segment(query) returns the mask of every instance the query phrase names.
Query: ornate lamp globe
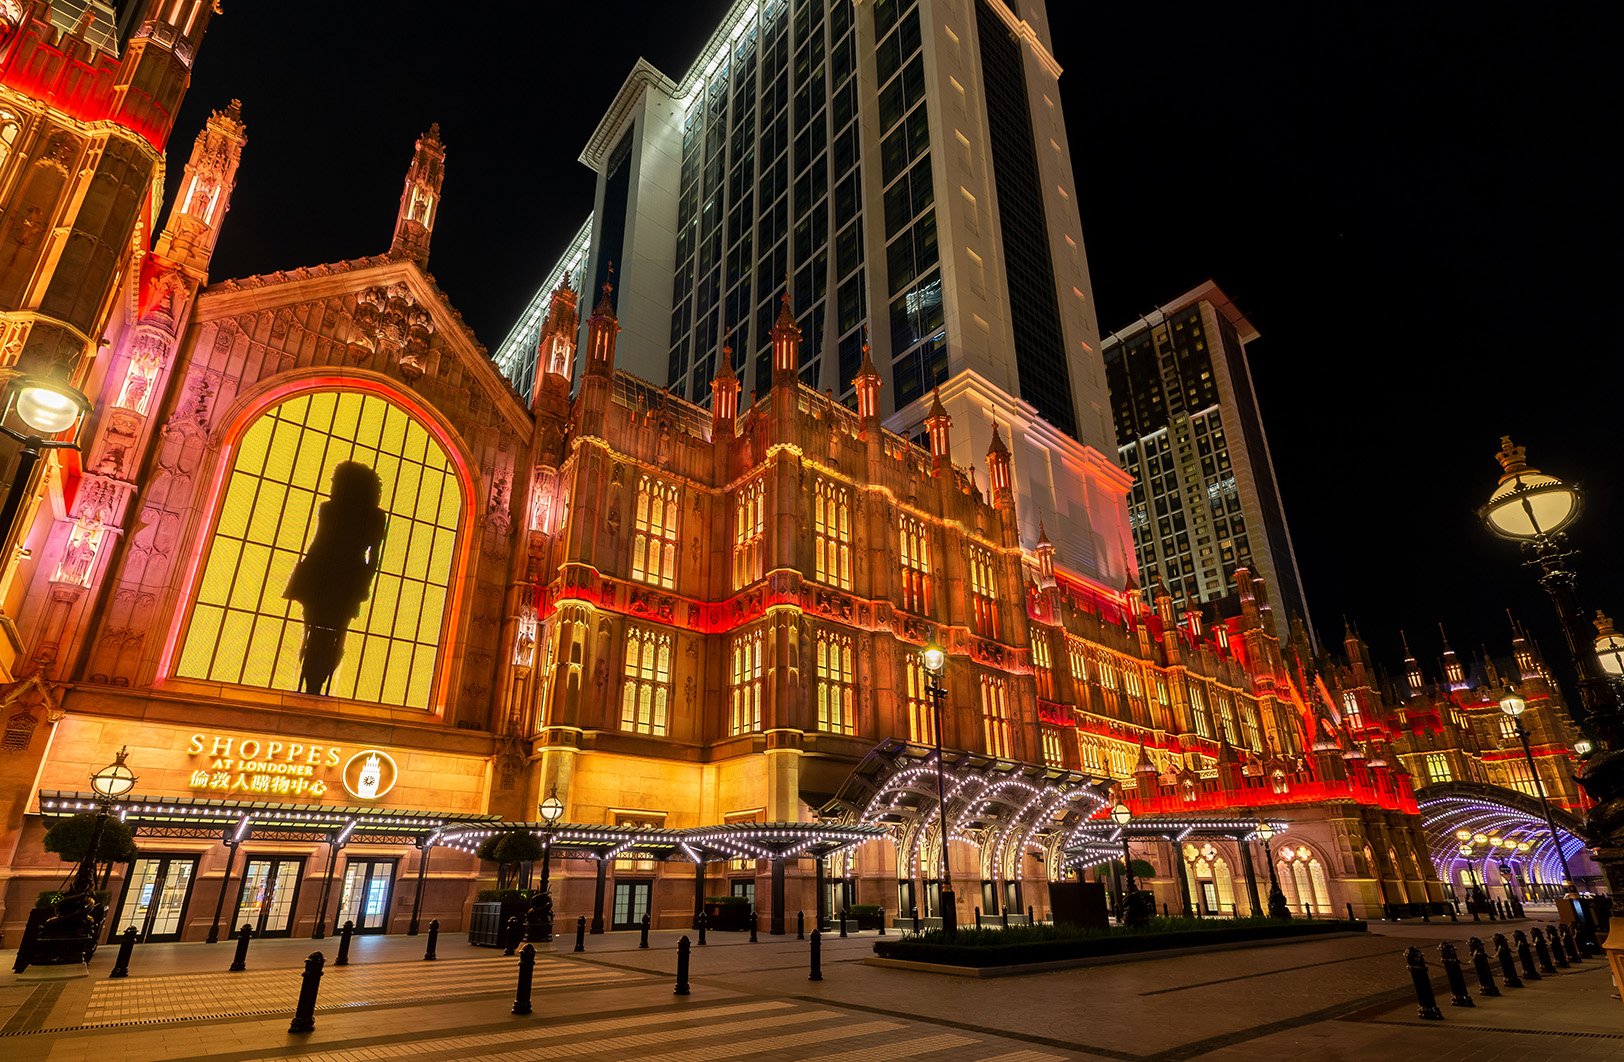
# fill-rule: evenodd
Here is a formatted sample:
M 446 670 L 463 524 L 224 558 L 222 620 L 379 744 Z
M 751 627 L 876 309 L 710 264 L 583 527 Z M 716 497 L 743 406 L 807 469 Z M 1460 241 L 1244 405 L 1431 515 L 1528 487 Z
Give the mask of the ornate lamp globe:
M 98 796 L 108 800 L 116 800 L 130 793 L 138 779 L 126 765 L 127 747 L 123 747 L 116 755 L 114 762 L 91 776 L 91 786 Z
M 1482 845 L 1489 843 L 1489 836 L 1485 833 L 1479 833 L 1474 834 L 1473 839 L 1474 843 Z
M 933 640 L 926 645 L 921 654 L 922 662 L 925 670 L 934 676 L 940 677 L 944 669 L 946 656 L 945 652 L 941 646 Z
M 1494 835 L 1489 838 L 1490 845 L 1495 848 L 1502 847 L 1504 843 L 1504 839 L 1498 835 Z
M 1472 831 L 1468 828 L 1462 828 L 1457 830 L 1455 835 L 1458 841 L 1463 842 L 1469 842 L 1473 836 Z
M 1264 822 L 1259 824 L 1256 831 L 1259 837 L 1266 843 L 1274 836 L 1275 831 L 1269 823 Z
M 1470 843 L 1466 843 L 1459 846 L 1459 852 L 1463 857 L 1470 858 L 1473 854 L 1473 847 Z
M 543 800 L 539 806 L 539 811 L 542 818 L 549 826 L 556 823 L 563 813 L 565 804 L 559 799 L 555 786 L 551 790 L 547 798 Z
M 1499 699 L 1499 706 L 1502 712 L 1513 718 L 1519 717 L 1527 708 L 1526 700 L 1515 691 L 1510 689 Z
M 1583 498 L 1578 488 L 1529 466 L 1525 458 L 1525 447 L 1515 446 L 1507 435 L 1501 439 L 1501 451 L 1495 456 L 1504 469 L 1500 482 L 1479 515 L 1495 534 L 1512 540 L 1532 541 L 1561 531 L 1579 515 Z
M 1594 622 L 1597 632 L 1594 644 L 1596 653 L 1603 670 L 1608 677 L 1616 681 L 1624 678 L 1624 636 L 1615 632 L 1613 620 L 1598 610 Z
M 1120 826 L 1124 826 L 1131 820 L 1132 816 L 1131 812 L 1125 803 L 1119 803 L 1112 808 L 1111 815 L 1114 822 Z
M 88 398 L 76 389 L 65 383 L 32 376 L 18 376 L 14 382 L 11 404 L 13 412 L 33 431 L 41 436 L 52 436 L 67 430 L 89 411 L 91 404 Z
M 1581 738 L 1575 742 L 1574 748 L 1577 755 L 1582 758 L 1588 757 L 1594 748 L 1593 742 L 1586 738 Z

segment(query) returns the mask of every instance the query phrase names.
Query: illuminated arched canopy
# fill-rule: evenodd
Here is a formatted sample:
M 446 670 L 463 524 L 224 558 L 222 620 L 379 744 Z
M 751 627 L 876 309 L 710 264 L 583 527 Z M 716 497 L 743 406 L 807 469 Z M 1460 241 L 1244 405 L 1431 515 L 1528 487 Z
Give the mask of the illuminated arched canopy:
M 953 839 L 973 844 L 980 849 L 982 876 L 1010 881 L 1023 877 L 1021 854 L 1033 850 L 1041 852 L 1050 871 L 1058 867 L 1061 839 L 1103 804 L 1110 782 L 1070 771 L 991 757 L 962 750 L 944 749 L 943 758 L 944 787 Z M 910 858 L 917 858 L 922 848 L 938 844 L 939 822 L 935 749 L 889 737 L 873 747 L 820 812 L 826 821 L 885 826 L 898 847 L 899 873 L 908 874 Z
M 1485 784 L 1451 782 L 1419 789 L 1416 794 L 1431 857 L 1443 881 L 1458 880 L 1457 868 L 1463 863 L 1457 831 L 1463 829 L 1500 837 L 1512 837 L 1533 843 L 1528 853 L 1515 854 L 1502 850 L 1486 854 L 1492 862 L 1506 861 L 1536 868 L 1535 878 L 1546 883 L 1560 883 L 1564 876 L 1538 798 L 1517 791 Z M 1553 807 L 1551 812 L 1563 850 L 1576 876 L 1585 876 L 1577 862 L 1588 862 L 1585 842 L 1580 835 L 1581 820 L 1565 810 Z
M 428 709 L 437 672 L 463 503 L 463 488 L 447 450 L 415 416 L 380 394 L 356 390 L 303 392 L 266 408 L 248 424 L 234 450 L 174 672 L 177 677 L 293 691 L 300 686 L 302 644 L 310 607 L 287 597 L 296 567 L 310 555 L 324 520 L 338 536 L 355 520 L 335 518 L 331 502 L 337 466 L 355 462 L 374 473 L 382 537 L 370 572 L 360 570 L 341 615 L 351 615 L 329 691 L 334 697 Z M 355 554 L 371 558 L 375 546 L 363 542 Z

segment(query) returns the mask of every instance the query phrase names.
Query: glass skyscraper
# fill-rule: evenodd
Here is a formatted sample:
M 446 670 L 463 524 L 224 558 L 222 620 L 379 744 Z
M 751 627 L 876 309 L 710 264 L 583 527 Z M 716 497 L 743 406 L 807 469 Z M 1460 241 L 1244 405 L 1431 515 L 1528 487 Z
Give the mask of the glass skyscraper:
M 735 3 L 690 69 L 677 81 L 639 60 L 580 157 L 599 174 L 593 213 L 568 254 L 577 287 L 615 277 L 622 368 L 704 405 L 723 350 L 729 348 L 747 400 L 770 384 L 769 331 L 786 291 L 804 338 L 799 361 L 803 382 L 849 402 L 866 338 L 884 381 L 880 406 L 892 429 L 917 436 L 934 389 L 953 418 L 953 458 L 961 467 L 979 464 L 996 424 L 1011 446 L 1024 545 L 1034 546 L 1042 523 L 1066 567 L 1120 586 L 1128 544 L 1119 479 L 1108 456 L 1115 446 L 1072 172 L 1044 6 L 1037 0 L 772 0 Z M 561 260 L 494 357 L 521 393 L 529 393 L 545 301 L 565 271 Z

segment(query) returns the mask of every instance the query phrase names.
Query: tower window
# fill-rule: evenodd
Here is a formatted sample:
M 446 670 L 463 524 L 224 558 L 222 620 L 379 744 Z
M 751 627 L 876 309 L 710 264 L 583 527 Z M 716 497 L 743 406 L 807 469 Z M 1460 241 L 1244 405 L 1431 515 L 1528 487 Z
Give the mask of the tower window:
M 1009 716 L 1007 688 L 1003 680 L 982 674 L 979 678 L 984 729 L 985 749 L 988 755 L 998 758 L 1009 758 L 1013 757 L 1011 724 Z
M 828 733 L 849 734 L 854 731 L 853 708 L 855 685 L 853 643 L 851 636 L 820 630 L 816 636 L 816 695 L 819 729 Z
M 899 519 L 899 549 L 901 569 L 902 609 L 918 614 L 928 614 L 930 610 L 929 546 L 926 526 L 917 518 L 903 513 Z
M 816 575 L 819 580 L 839 588 L 848 590 L 852 588 L 850 509 L 850 491 L 826 479 L 818 478 L 814 487 L 813 521 L 816 552 Z
M 669 633 L 628 626 L 626 634 L 626 651 L 622 692 L 621 729 L 638 733 L 662 735 L 667 734 L 667 718 L 671 681 L 671 659 L 672 637 Z
M 680 503 L 677 488 L 645 475 L 640 478 L 637 492 L 633 546 L 632 577 L 640 581 L 667 588 L 674 586 L 678 547 L 678 518 Z
M 737 735 L 759 731 L 761 727 L 761 709 L 763 666 L 762 656 L 763 635 L 760 629 L 737 636 L 733 641 L 732 664 L 730 734 Z

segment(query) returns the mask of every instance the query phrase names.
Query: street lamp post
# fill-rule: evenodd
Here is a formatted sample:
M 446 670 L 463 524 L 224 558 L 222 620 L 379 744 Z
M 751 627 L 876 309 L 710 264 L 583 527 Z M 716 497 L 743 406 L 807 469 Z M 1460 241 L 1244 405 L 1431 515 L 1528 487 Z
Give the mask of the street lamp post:
M 1579 488 L 1527 465 L 1524 449 L 1503 436 L 1498 459 L 1504 474 L 1479 515 L 1494 534 L 1521 543 L 1529 565 L 1539 569 L 1539 581 L 1552 600 L 1578 679 L 1579 709 L 1573 721 L 1595 741 L 1596 749 L 1586 760 L 1581 783 L 1595 802 L 1587 816 L 1586 840 L 1593 846 L 1614 895 L 1624 894 L 1624 819 L 1615 810 L 1624 795 L 1624 722 L 1618 697 L 1605 676 L 1607 663 L 1598 653 L 1614 644 L 1591 636 L 1582 619 L 1564 531 L 1580 514 L 1583 498 Z M 1608 951 L 1615 978 L 1624 977 L 1624 934 L 1616 934 Z M 1580 931 L 1591 934 L 1589 916 L 1581 918 Z M 1624 671 L 1623 656 L 1614 658 Z
M 931 697 L 933 711 L 937 781 L 938 785 L 940 843 L 941 857 L 941 879 L 939 890 L 943 935 L 952 938 L 956 933 L 956 901 L 950 877 L 949 842 L 950 833 L 946 807 L 942 741 L 943 730 L 941 704 L 947 694 L 940 681 L 946 667 L 946 655 L 944 650 L 932 640 L 922 652 L 922 661 L 927 679 L 927 694 Z
M 1531 752 L 1530 736 L 1520 717 L 1526 709 L 1526 701 L 1513 690 L 1509 690 L 1499 700 L 1500 710 L 1513 720 L 1514 732 L 1522 747 L 1526 761 L 1546 823 L 1562 869 L 1563 877 L 1563 886 L 1571 894 L 1575 892 L 1574 879 L 1568 864 L 1543 786 Z
M 1270 841 L 1276 832 L 1268 822 L 1258 824 L 1256 832 L 1263 844 L 1265 852 L 1265 861 L 1269 870 L 1271 883 L 1268 906 L 1270 919 L 1288 920 L 1292 917 L 1289 906 L 1279 883 L 1277 869 L 1270 850 Z
M 550 942 L 553 938 L 553 903 L 550 893 L 550 857 L 555 825 L 563 814 L 564 806 L 557 794 L 557 789 L 555 784 L 546 799 L 541 802 L 538 809 L 545 826 L 543 861 L 539 892 L 537 903 L 542 907 L 542 923 L 540 937 L 541 942 Z
M 1123 903 L 1122 920 L 1124 924 L 1131 926 L 1139 926 L 1148 923 L 1148 916 L 1143 909 L 1143 905 L 1136 898 L 1137 888 L 1132 865 L 1127 826 L 1132 817 L 1131 811 L 1125 803 L 1118 803 L 1112 808 L 1111 817 L 1120 829 L 1124 859 L 1126 890 Z
M 17 466 L 0 512 L 0 542 L 9 541 L 17 514 L 28 491 L 28 485 L 38 460 L 50 449 L 77 448 L 90 400 L 80 392 L 66 383 L 34 376 L 17 375 L 11 381 L 4 410 L 0 415 L 0 434 L 22 445 Z M 15 430 L 7 424 L 13 414 L 29 429 L 26 433 Z M 72 428 L 72 439 L 55 438 Z
M 71 884 L 56 905 L 56 913 L 42 925 L 32 961 L 44 965 L 59 965 L 87 961 L 95 946 L 98 926 L 95 914 L 95 871 L 101 839 L 107 820 L 117 801 L 132 792 L 137 778 L 126 764 L 127 748 L 121 748 L 113 763 L 92 775 L 90 781 L 97 798 L 97 813 L 86 849 Z

